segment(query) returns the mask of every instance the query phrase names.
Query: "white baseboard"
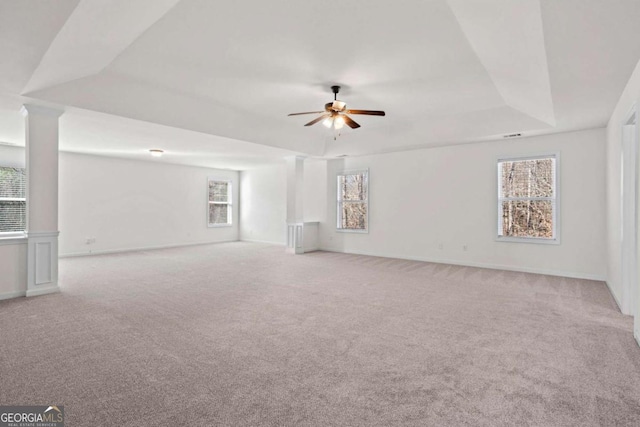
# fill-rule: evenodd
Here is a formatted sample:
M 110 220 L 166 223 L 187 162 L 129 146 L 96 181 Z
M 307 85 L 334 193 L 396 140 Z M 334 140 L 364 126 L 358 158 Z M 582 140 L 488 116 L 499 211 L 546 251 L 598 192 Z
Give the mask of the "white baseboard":
M 307 250 L 309 252 L 317 250 L 322 251 L 372 256 L 428 262 L 482 268 L 521 272 L 527 273 L 548 275 L 606 282 L 606 277 L 599 275 L 587 274 L 563 271 L 524 267 L 465 261 L 444 258 L 416 257 L 403 255 L 384 253 L 376 253 L 364 251 L 347 251 L 335 248 L 320 247 Z M 282 242 L 278 242 L 248 239 L 241 239 L 239 240 L 231 240 L 191 243 L 166 245 L 93 251 L 89 252 L 60 254 L 60 258 L 88 256 L 121 253 L 172 248 L 232 242 L 237 241 L 267 244 L 279 246 L 287 246 Z M 619 307 L 621 305 L 613 292 L 611 293 Z
M 31 297 L 43 295 L 60 292 L 59 286 L 55 285 L 57 286 L 50 286 L 40 289 L 27 290 L 26 295 L 27 297 Z
M 26 291 L 14 291 L 10 292 L 0 293 L 0 300 L 3 300 L 15 298 L 22 297 L 26 296 Z
M 283 242 L 277 242 L 260 240 L 248 239 L 243 239 L 245 238 L 239 240 L 243 242 L 255 243 L 259 243 L 275 245 L 280 246 L 285 246 L 287 245 Z
M 176 244 L 152 246 L 129 248 L 124 248 L 104 250 L 99 250 L 87 252 L 70 253 L 60 254 L 59 258 L 81 257 L 86 256 L 102 255 L 111 254 L 133 252 L 153 250 L 166 249 L 193 246 L 235 242 L 239 240 L 224 240 L 220 241 L 200 242 Z
M 611 287 L 610 283 L 609 282 L 605 280 L 605 282 L 609 291 L 617 305 L 618 308 L 621 313 L 623 313 L 621 303 Z
M 441 258 L 417 257 L 393 254 L 379 253 L 372 253 L 364 251 L 347 251 L 330 248 L 320 248 L 319 250 L 331 252 L 344 253 L 379 257 L 401 259 L 434 263 L 472 267 L 501 270 L 547 275 L 598 281 L 606 281 L 605 277 L 601 275 L 586 274 L 580 273 L 524 267 L 465 261 Z

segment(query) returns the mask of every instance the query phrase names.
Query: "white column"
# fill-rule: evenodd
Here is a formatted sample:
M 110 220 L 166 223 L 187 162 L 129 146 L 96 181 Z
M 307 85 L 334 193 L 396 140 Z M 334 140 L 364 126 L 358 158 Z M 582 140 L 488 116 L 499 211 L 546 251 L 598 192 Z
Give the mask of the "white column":
M 58 292 L 58 140 L 59 120 L 62 110 L 33 105 L 23 105 L 22 112 L 25 117 L 26 143 L 27 200 L 27 236 L 28 240 L 27 269 L 27 286 L 26 297 Z
M 304 157 L 300 156 L 292 156 L 286 158 L 287 170 L 287 252 L 294 253 L 304 253 L 303 240 L 303 233 L 304 225 L 303 212 Z

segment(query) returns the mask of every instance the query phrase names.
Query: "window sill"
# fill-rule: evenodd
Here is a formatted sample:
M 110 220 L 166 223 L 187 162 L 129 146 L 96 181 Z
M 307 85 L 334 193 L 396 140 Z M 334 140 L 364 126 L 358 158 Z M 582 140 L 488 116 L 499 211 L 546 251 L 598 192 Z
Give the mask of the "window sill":
M 216 228 L 231 227 L 234 225 L 232 224 L 208 224 L 208 228 Z
M 347 229 L 336 229 L 337 232 L 344 233 L 366 234 L 367 234 L 370 232 L 367 230 Z
M 22 244 L 27 243 L 27 235 L 24 233 L 0 233 L 0 245 L 11 245 Z
M 530 237 L 532 238 L 518 237 L 496 237 L 495 241 L 499 242 L 516 243 L 526 243 L 548 245 L 560 245 L 560 238 L 549 239 L 539 238 Z

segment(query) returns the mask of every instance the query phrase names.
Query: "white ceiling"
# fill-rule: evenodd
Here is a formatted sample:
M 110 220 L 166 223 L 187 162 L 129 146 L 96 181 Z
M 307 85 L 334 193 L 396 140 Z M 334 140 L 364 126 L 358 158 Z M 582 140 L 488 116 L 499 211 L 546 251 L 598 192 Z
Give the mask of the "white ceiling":
M 238 169 L 250 168 L 294 154 L 317 156 L 356 155 L 485 140 L 516 132 L 531 135 L 605 126 L 617 100 L 640 56 L 640 0 L 408 0 L 396 3 L 374 0 L 346 0 L 336 3 L 287 0 L 228 2 L 201 0 L 58 0 L 0 3 L 0 141 L 14 142 L 23 140 L 18 106 L 23 102 L 46 102 L 68 107 L 61 121 L 61 147 L 66 150 L 144 159 L 149 148 L 164 148 L 169 162 Z M 363 128 L 343 130 L 338 138 L 321 125 L 302 127 L 315 116 L 286 117 L 291 112 L 320 110 L 331 98 L 330 85 L 343 85 L 340 97 L 352 108 L 386 110 L 387 117 L 352 116 Z

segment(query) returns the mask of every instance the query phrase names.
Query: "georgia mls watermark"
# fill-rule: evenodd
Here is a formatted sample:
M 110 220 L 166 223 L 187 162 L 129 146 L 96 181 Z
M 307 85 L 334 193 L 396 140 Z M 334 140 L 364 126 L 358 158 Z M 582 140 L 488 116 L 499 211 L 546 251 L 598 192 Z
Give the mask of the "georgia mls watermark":
M 64 427 L 64 406 L 0 406 L 0 427 Z

